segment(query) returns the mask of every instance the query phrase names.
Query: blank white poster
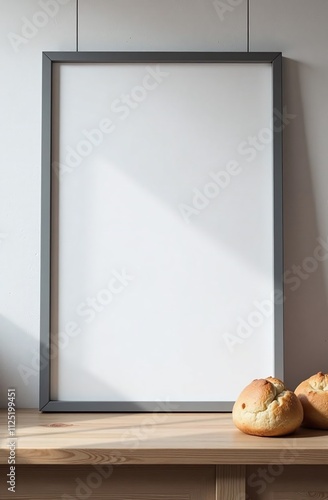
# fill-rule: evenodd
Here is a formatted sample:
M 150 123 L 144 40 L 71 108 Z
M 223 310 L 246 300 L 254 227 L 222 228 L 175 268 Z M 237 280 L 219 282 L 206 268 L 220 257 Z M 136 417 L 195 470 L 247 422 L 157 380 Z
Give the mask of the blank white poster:
M 64 401 L 234 401 L 242 388 L 254 378 L 265 377 L 274 374 L 274 334 L 273 177 L 272 112 L 272 64 L 241 63 L 123 64 L 94 64 L 56 64 L 53 79 L 53 218 L 52 241 L 52 336 L 59 344 L 58 356 L 52 360 L 51 398 Z

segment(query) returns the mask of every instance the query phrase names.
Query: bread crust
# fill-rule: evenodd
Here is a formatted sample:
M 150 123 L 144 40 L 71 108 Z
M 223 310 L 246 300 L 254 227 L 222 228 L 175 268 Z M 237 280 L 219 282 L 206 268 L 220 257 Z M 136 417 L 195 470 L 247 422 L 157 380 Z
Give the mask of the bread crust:
M 304 411 L 304 419 L 302 425 L 305 427 L 323 429 L 328 430 L 328 375 L 321 372 L 317 373 L 299 384 L 295 391 L 295 393 L 300 400 Z
M 301 402 L 293 392 L 286 389 L 283 382 L 277 378 L 269 377 L 265 379 L 256 379 L 246 386 L 237 399 L 234 405 L 232 414 L 234 423 L 238 429 L 247 434 L 271 437 L 276 436 L 280 436 L 292 433 L 301 425 L 303 418 L 303 410 Z

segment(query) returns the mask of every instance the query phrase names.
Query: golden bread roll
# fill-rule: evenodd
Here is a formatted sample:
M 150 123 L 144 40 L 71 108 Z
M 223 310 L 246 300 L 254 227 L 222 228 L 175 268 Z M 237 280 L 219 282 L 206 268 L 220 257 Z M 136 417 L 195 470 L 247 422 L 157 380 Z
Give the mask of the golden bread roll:
M 303 426 L 308 427 L 322 429 L 328 429 L 328 375 L 321 372 L 319 372 L 306 380 L 299 384 L 295 391 L 302 404 L 304 412 L 304 417 Z
M 232 414 L 234 423 L 238 429 L 247 434 L 262 436 L 279 436 L 288 434 L 293 432 L 301 425 L 303 418 L 303 412 L 302 405 L 297 397 L 293 392 L 286 389 L 282 381 L 276 378 L 269 377 L 265 379 L 255 379 L 242 391 L 234 405 Z

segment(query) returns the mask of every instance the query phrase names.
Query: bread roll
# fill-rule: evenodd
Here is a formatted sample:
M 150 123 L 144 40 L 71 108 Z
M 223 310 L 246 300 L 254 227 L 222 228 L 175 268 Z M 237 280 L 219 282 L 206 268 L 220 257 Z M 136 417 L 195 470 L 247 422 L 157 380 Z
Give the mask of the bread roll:
M 282 381 L 276 378 L 269 377 L 265 379 L 255 379 L 242 391 L 235 403 L 233 409 L 233 422 L 243 433 L 261 436 L 279 436 L 288 434 L 293 432 L 301 425 L 303 417 L 303 411 L 302 406 L 298 398 L 293 392 L 286 389 Z
M 304 412 L 304 417 L 303 426 L 308 427 L 322 429 L 328 429 L 328 374 L 324 374 L 320 372 L 299 384 L 295 391 L 302 404 Z

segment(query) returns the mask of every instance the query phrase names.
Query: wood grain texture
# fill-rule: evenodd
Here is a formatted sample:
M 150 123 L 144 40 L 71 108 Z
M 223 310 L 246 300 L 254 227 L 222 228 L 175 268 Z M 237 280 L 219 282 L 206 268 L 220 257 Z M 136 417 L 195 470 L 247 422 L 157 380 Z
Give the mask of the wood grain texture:
M 246 487 L 245 466 L 229 465 L 221 465 L 217 466 L 216 473 L 216 500 L 246 500 Z
M 299 492 L 295 493 L 291 492 L 287 492 L 273 493 L 273 496 L 269 497 L 273 500 L 312 500 L 328 500 L 328 492 L 308 491 L 310 492 Z
M 328 467 L 319 465 L 297 466 L 291 465 L 287 466 L 270 464 L 266 466 L 251 466 L 247 467 L 246 477 L 247 489 L 247 499 L 256 500 L 328 500 Z
M 92 498 L 92 500 L 209 500 L 215 500 L 215 466 L 119 466 L 98 468 L 94 466 L 47 466 L 41 465 L 35 466 L 25 465 L 17 467 L 16 480 L 16 494 L 8 492 L 2 480 L 0 484 L 0 500 L 6 500 L 13 497 L 17 500 L 34 500 L 38 499 L 47 500 L 71 500 Z M 0 470 L 1 478 L 5 477 L 7 468 L 1 465 Z
M 295 434 L 281 438 L 263 438 L 245 435 L 235 428 L 232 422 L 231 414 L 201 413 L 116 414 L 100 413 L 43 414 L 35 410 L 18 410 L 16 416 L 16 435 L 17 439 L 16 458 L 17 464 L 93 464 L 97 463 L 128 464 L 252 464 L 276 463 L 281 464 L 328 464 L 328 432 L 302 429 L 298 430 Z M 3 441 L 0 452 L 0 463 L 7 463 L 8 453 L 6 432 L 7 424 L 7 412 L 2 410 L 0 414 L 0 428 L 4 430 Z

